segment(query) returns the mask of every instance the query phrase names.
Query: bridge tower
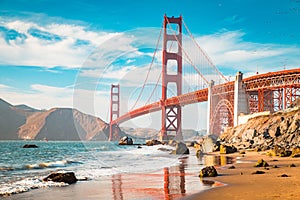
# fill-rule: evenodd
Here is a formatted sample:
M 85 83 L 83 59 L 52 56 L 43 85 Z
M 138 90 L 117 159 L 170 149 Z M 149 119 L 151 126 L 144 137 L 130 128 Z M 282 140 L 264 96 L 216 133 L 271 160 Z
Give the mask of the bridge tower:
M 175 139 L 179 140 L 183 139 L 182 135 L 181 118 L 181 105 L 171 106 L 166 106 L 165 102 L 168 97 L 168 84 L 171 83 L 176 85 L 177 92 L 176 96 L 182 95 L 182 16 L 177 18 L 173 17 L 170 18 L 165 15 L 164 18 L 164 37 L 163 41 L 162 64 L 162 97 L 161 101 L 162 113 L 162 127 L 160 133 L 160 140 L 169 140 L 168 133 L 173 132 L 176 134 Z M 168 52 L 168 44 L 172 45 L 173 43 L 177 43 L 177 51 Z M 170 70 L 174 67 L 169 61 L 175 61 L 177 70 L 176 68 L 175 72 Z M 172 24 L 178 25 L 177 30 L 172 28 Z M 167 30 L 168 24 L 171 29 Z
M 110 107 L 110 128 L 109 141 L 115 140 L 119 138 L 119 136 L 118 129 L 116 129 L 117 125 L 112 125 L 112 121 L 115 119 L 119 118 L 120 114 L 120 89 L 119 85 L 116 85 L 112 84 L 111 86 L 111 90 Z

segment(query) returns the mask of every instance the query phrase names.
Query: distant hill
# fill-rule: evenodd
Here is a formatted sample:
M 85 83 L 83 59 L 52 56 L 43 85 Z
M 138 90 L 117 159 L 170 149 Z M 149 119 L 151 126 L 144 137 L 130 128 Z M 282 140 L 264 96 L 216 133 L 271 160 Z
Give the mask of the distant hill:
M 18 139 L 18 134 L 17 136 L 18 129 L 20 126 L 26 122 L 26 115 L 24 111 L 24 113 L 18 112 L 16 108 L 12 105 L 2 99 L 0 99 L 0 140 L 9 140 Z
M 107 140 L 109 133 L 109 125 L 99 118 L 85 114 L 75 109 L 67 108 L 55 108 L 48 110 L 43 110 L 43 111 L 32 108 L 26 105 L 20 105 L 14 106 L 0 98 L 0 140 L 32 139 L 39 140 L 46 138 L 49 140 Z M 120 132 L 120 137 L 124 136 L 124 133 Z

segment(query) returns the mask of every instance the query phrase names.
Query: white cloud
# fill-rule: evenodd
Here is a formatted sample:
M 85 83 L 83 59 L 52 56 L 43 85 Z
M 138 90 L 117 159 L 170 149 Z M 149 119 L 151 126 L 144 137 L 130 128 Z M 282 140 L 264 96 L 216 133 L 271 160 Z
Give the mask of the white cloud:
M 207 53 L 216 65 L 216 66 L 229 68 L 232 70 L 241 70 L 255 72 L 257 66 L 259 66 L 261 71 L 271 71 L 283 69 L 282 67 L 284 60 L 288 60 L 287 64 L 292 68 L 299 67 L 300 65 L 299 57 L 300 55 L 300 47 L 295 45 L 286 45 L 267 43 L 260 43 L 250 42 L 244 41 L 243 37 L 245 33 L 238 31 L 228 31 L 195 38 L 199 44 Z
M 87 28 L 82 26 L 65 24 L 54 24 L 54 23 L 43 26 L 30 22 L 18 20 L 8 22 L 0 21 L 0 24 L 8 29 L 14 30 L 21 34 L 25 35 L 27 39 L 23 39 L 21 43 L 17 37 L 15 40 L 9 40 L 9 44 L 2 36 L 0 39 L 0 64 L 17 65 L 50 67 L 61 66 L 68 68 L 76 68 L 80 67 L 95 48 L 105 41 L 119 34 L 120 33 L 98 32 L 88 31 Z M 59 36 L 60 41 L 48 41 L 38 37 L 35 37 L 28 32 L 32 28 Z M 76 46 L 78 40 L 86 41 L 85 45 Z

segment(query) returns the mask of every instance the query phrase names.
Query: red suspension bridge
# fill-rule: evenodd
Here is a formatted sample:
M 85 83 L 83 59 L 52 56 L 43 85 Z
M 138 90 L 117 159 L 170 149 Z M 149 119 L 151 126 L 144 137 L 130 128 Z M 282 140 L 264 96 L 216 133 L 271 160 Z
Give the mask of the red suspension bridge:
M 230 127 L 238 125 L 238 117 L 241 113 L 248 114 L 265 111 L 270 111 L 272 112 L 288 108 L 300 95 L 300 68 L 262 74 L 258 74 L 252 77 L 244 78 L 241 72 L 237 73 L 235 81 L 228 81 L 224 75 L 218 70 L 209 57 L 198 44 L 186 25 L 181 16 L 177 18 L 164 16 L 163 26 L 159 35 L 154 54 L 142 88 L 131 110 L 120 116 L 120 85 L 112 85 L 111 89 L 110 118 L 110 133 L 109 140 L 114 140 L 118 139 L 118 134 L 115 127 L 121 123 L 146 114 L 153 112 L 161 111 L 162 117 L 160 135 L 160 140 L 167 140 L 172 136 L 179 140 L 183 140 L 182 131 L 182 106 L 202 102 L 207 102 L 208 109 L 207 116 L 208 120 L 207 129 L 207 133 L 219 135 L 223 131 L 225 127 Z M 145 92 L 146 85 L 149 78 L 149 74 L 153 72 L 154 66 L 158 56 L 158 48 L 162 34 L 162 63 L 159 65 L 161 70 L 155 85 L 152 88 L 152 92 Z M 144 92 L 149 96 L 145 104 L 137 108 L 136 107 Z M 188 37 L 184 38 L 182 32 L 184 27 L 187 32 Z

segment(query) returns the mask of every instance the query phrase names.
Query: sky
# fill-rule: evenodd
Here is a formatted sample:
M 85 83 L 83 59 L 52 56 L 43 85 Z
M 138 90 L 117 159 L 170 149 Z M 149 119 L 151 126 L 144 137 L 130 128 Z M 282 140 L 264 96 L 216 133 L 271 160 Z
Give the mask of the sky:
M 0 97 L 13 104 L 25 104 L 38 109 L 48 109 L 56 107 L 73 107 L 83 112 L 94 115 L 108 121 L 109 100 L 110 84 L 121 84 L 121 113 L 125 112 L 133 106 L 147 74 L 161 29 L 164 15 L 177 17 L 181 15 L 198 44 L 207 54 L 216 67 L 229 79 L 233 80 L 236 73 L 242 71 L 245 77 L 253 75 L 257 72 L 262 73 L 287 69 L 300 68 L 300 0 L 294 0 L 181 0 L 167 1 L 163 0 L 141 1 L 114 0 L 110 1 L 94 0 L 75 0 L 71 1 L 47 0 L 0 0 Z M 183 128 L 201 129 L 206 127 L 206 103 L 197 105 L 185 106 L 183 113 Z M 160 113 L 155 113 L 127 123 L 126 126 L 145 127 L 153 127 L 158 129 Z M 155 59 L 155 63 L 148 80 L 150 84 L 155 85 L 160 69 L 161 53 L 158 49 Z M 141 99 L 144 104 L 150 93 L 150 89 L 143 91 L 147 94 Z M 184 31 L 185 37 L 188 37 L 188 32 Z

